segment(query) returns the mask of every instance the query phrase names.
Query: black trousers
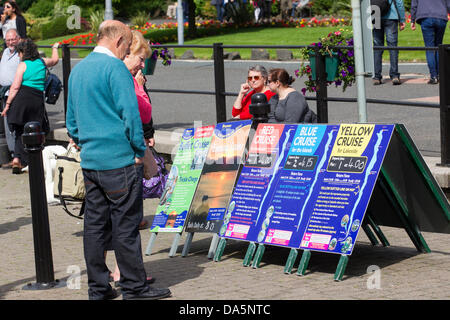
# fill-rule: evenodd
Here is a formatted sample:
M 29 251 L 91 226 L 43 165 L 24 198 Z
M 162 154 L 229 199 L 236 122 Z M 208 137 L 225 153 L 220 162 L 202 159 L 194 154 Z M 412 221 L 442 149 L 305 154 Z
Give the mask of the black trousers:
M 138 227 L 143 217 L 142 181 L 143 173 L 143 165 L 126 167 L 112 170 L 100 171 L 83 169 L 84 178 L 86 189 L 84 224 L 84 254 L 86 263 L 89 287 L 88 292 L 90 299 L 103 299 L 112 289 L 109 283 L 109 271 L 106 265 L 104 252 L 112 246 L 114 250 L 121 275 L 120 283 L 124 294 L 139 294 L 148 290 L 148 286 L 145 282 L 146 278 L 142 255 L 141 240 Z

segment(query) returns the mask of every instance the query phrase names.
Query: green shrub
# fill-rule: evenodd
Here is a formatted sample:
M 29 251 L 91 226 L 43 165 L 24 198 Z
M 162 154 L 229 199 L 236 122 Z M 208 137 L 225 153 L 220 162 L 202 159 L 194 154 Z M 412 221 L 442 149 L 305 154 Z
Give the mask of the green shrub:
M 77 29 L 69 29 L 67 26 L 67 19 L 64 15 L 59 17 L 55 18 L 51 21 L 41 26 L 42 39 L 45 39 L 52 38 L 69 34 L 73 34 L 81 32 L 83 30 Z
M 48 0 L 39 0 L 35 2 L 34 2 L 27 12 L 37 18 L 46 17 L 51 16 L 53 12 L 54 6 L 54 1 Z
M 141 27 L 145 25 L 149 20 L 149 14 L 143 11 L 139 11 L 131 20 L 132 27 L 133 26 L 137 26 Z
M 16 0 L 16 2 L 23 12 L 27 11 L 35 1 L 33 0 Z
M 198 16 L 205 19 L 214 19 L 217 17 L 217 13 L 215 7 L 210 4 L 210 0 L 194 0 L 196 5 L 196 16 Z
M 99 10 L 101 11 L 95 11 L 90 14 L 89 21 L 91 29 L 92 32 L 97 33 L 98 29 L 100 25 L 103 21 L 104 17 L 104 10 Z
M 338 0 L 340 1 L 332 0 L 314 0 L 311 7 L 313 15 L 346 15 L 351 14 L 351 7 L 350 0 Z

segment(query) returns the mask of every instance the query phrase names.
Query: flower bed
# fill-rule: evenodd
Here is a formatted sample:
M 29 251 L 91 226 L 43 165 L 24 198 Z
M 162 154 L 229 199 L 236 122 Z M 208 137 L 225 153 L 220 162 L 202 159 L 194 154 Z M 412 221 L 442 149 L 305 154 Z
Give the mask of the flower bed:
M 342 26 L 351 25 L 351 19 L 323 18 L 319 19 L 314 17 L 310 19 L 304 19 L 289 21 L 283 21 L 275 18 L 271 21 L 265 24 L 261 23 L 248 22 L 243 24 L 238 25 L 226 22 L 222 23 L 216 20 L 206 20 L 202 22 L 196 23 L 197 29 L 197 37 L 204 37 L 235 32 L 241 29 L 250 28 L 270 27 L 281 28 L 306 28 L 319 27 Z M 140 31 L 145 37 L 153 42 L 157 42 L 164 43 L 177 41 L 177 23 L 171 22 L 160 24 L 154 24 L 147 22 L 145 26 L 141 27 L 132 25 L 132 29 Z M 90 33 L 88 34 L 65 39 L 60 42 L 60 44 L 69 44 L 74 46 L 81 45 L 88 45 L 95 44 L 95 36 Z M 189 24 L 185 23 L 183 27 L 187 28 Z M 190 36 L 185 32 L 186 37 Z

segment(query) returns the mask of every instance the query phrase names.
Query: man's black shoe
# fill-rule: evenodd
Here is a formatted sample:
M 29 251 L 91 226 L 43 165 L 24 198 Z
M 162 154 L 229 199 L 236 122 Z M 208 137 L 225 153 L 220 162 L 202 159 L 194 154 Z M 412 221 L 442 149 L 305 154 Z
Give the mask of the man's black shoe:
M 112 289 L 112 290 L 103 296 L 101 297 L 89 297 L 90 300 L 112 300 L 120 296 L 120 292 L 114 289 Z
M 171 296 L 171 291 L 167 288 L 153 288 L 149 287 L 149 290 L 140 294 L 127 294 L 123 293 L 123 299 L 126 300 L 155 300 L 165 298 Z

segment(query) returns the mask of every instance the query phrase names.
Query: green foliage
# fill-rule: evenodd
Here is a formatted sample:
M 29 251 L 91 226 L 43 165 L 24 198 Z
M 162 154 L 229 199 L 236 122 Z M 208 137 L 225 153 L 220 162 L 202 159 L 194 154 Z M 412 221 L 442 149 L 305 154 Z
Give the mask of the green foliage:
M 137 26 L 141 27 L 145 25 L 149 20 L 149 14 L 144 11 L 139 11 L 136 15 L 135 14 L 131 20 L 132 27 L 133 26 Z
M 28 10 L 35 1 L 33 0 L 16 0 L 16 2 L 21 10 L 24 12 Z
M 206 19 L 214 19 L 218 16 L 217 15 L 215 7 L 210 4 L 210 0 L 195 0 L 196 8 L 196 16 Z
M 41 27 L 42 38 L 45 39 L 51 38 L 64 35 L 73 34 L 80 32 L 80 30 L 78 29 L 69 29 L 67 26 L 67 20 L 66 16 L 61 16 L 53 19 L 49 22 L 45 24 L 44 23 Z
M 98 29 L 104 18 L 104 10 L 98 10 L 100 11 L 95 11 L 91 12 L 89 19 L 89 22 L 91 27 L 91 31 L 95 33 L 97 33 Z
M 72 5 L 70 1 L 69 3 L 69 0 L 59 0 L 55 2 L 53 10 L 53 16 L 56 17 L 63 16 L 67 16 L 67 8 Z
M 39 0 L 35 2 L 34 2 L 27 12 L 28 13 L 37 18 L 39 18 L 51 16 L 54 8 L 54 1 L 48 0 Z
M 313 15 L 347 15 L 351 14 L 351 7 L 350 0 L 314 0 L 311 7 Z
M 410 12 L 411 8 L 411 0 L 403 0 L 405 8 L 406 11 L 409 12 Z
M 41 30 L 42 25 L 45 24 L 49 22 L 51 18 L 49 17 L 35 18 L 28 13 L 25 13 L 24 16 L 27 22 L 27 36 L 36 41 L 42 39 L 42 35 Z

